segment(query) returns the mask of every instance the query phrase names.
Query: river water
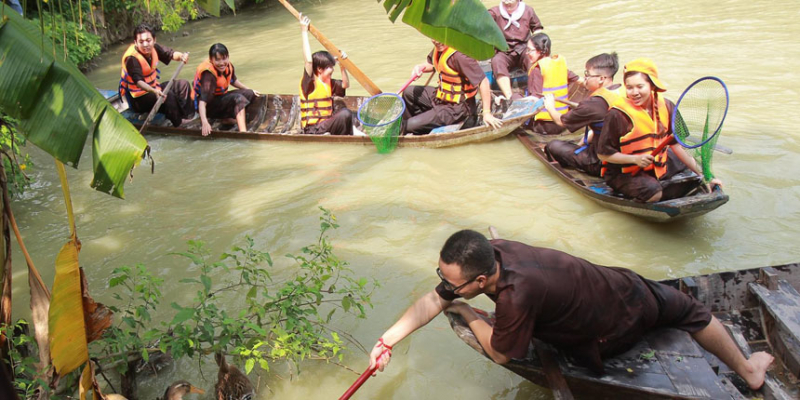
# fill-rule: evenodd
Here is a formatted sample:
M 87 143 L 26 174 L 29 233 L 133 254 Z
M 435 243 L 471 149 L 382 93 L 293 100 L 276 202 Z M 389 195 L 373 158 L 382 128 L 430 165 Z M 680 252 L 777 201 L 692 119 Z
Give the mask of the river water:
M 336 249 L 358 275 L 377 279 L 382 283 L 366 320 L 339 319 L 335 324 L 368 347 L 418 297 L 439 282 L 434 271 L 441 244 L 454 231 L 469 227 L 483 232 L 494 224 L 503 237 L 565 251 L 597 263 L 630 268 L 649 278 L 656 279 L 788 263 L 800 260 L 797 238 L 800 222 L 800 148 L 793 123 L 800 105 L 798 90 L 800 8 L 794 0 L 701 2 L 685 0 L 669 2 L 622 0 L 607 2 L 580 0 L 568 4 L 551 2 L 533 5 L 552 39 L 554 52 L 565 56 L 572 70 L 582 72 L 585 59 L 602 52 L 617 51 L 623 63 L 641 56 L 654 59 L 674 101 L 695 78 L 713 74 L 727 82 L 732 100 L 720 144 L 733 149 L 734 155 L 715 154 L 714 172 L 724 180 L 731 202 L 703 217 L 661 226 L 600 207 L 563 184 L 513 138 L 449 149 L 403 149 L 381 156 L 371 147 L 147 137 L 157 163 L 155 176 L 139 168 L 122 201 L 90 189 L 90 146 L 78 170 L 69 170 L 79 236 L 83 244 L 81 260 L 96 300 L 113 304 L 106 280 L 113 268 L 142 262 L 167 282 L 164 303 L 188 300 L 194 294 L 173 289 L 189 268 L 186 261 L 167 253 L 185 250 L 187 239 L 203 239 L 217 255 L 249 235 L 278 261 L 278 269 L 292 265 L 279 257 L 313 241 L 318 233 L 319 205 L 333 210 L 342 226 L 332 234 Z M 550 393 L 489 362 L 465 346 L 452 333 L 445 318 L 441 317 L 397 346 L 391 367 L 359 390 L 358 398 L 408 399 L 463 398 L 519 399 L 550 398 Z M 196 65 L 215 41 L 227 44 L 239 79 L 262 92 L 296 93 L 302 66 L 300 30 L 296 21 L 276 3 L 258 5 L 234 16 L 189 23 L 177 34 L 160 33 L 158 42 L 193 55 L 189 65 Z M 397 90 L 430 49 L 430 41 L 408 26 L 389 23 L 380 4 L 373 1 L 339 0 L 295 4 L 384 91 Z M 52 282 L 54 257 L 69 234 L 61 192 L 51 158 L 33 147 L 35 186 L 13 205 L 26 242 L 46 282 Z M 292 380 L 281 367 L 262 377 L 259 398 L 337 398 L 357 376 L 335 366 L 308 361 Z M 155 398 L 170 381 L 183 378 L 211 391 L 216 369 L 204 368 L 205 379 L 198 376 L 197 366 L 184 361 L 147 383 L 141 398 Z M 99 88 L 116 88 L 120 59 L 127 44 L 109 48 L 88 78 Z M 27 293 L 22 255 L 15 253 L 15 314 L 26 315 Z M 367 356 L 351 350 L 343 361 L 357 371 L 366 367 Z M 366 94 L 354 80 L 350 94 Z M 180 77 L 191 80 L 194 68 L 185 68 Z M 172 76 L 175 64 L 162 69 L 162 77 Z M 492 308 L 488 299 L 477 299 L 476 305 Z M 312 51 L 322 47 L 312 39 Z

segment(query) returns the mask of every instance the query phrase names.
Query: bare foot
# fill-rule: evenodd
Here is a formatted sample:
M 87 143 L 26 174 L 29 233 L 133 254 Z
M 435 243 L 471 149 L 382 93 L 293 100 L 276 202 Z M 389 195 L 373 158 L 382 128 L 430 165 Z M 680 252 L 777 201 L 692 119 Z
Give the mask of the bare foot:
M 760 388 L 764 384 L 766 371 L 770 365 L 774 360 L 773 356 L 765 352 L 757 352 L 752 354 L 748 361 L 753 371 L 748 371 L 747 376 L 742 376 L 748 384 L 751 389 L 756 390 Z

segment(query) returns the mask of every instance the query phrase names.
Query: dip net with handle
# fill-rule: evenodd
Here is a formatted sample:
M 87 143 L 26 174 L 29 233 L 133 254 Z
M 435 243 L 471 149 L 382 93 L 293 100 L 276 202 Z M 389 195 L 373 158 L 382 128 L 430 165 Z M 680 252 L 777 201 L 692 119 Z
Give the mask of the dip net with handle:
M 370 138 L 376 146 L 378 153 L 384 154 L 390 152 L 396 147 L 398 140 L 402 122 L 402 117 L 405 110 L 405 104 L 403 100 L 399 95 L 392 93 L 382 93 L 371 97 L 364 102 L 358 110 L 357 117 L 361 123 L 364 131 Z

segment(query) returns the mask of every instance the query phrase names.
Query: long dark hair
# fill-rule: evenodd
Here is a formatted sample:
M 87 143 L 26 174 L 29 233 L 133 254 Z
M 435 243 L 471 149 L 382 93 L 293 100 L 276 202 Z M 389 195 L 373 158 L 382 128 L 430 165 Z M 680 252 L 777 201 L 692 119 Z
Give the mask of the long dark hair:
M 538 33 L 531 38 L 531 41 L 534 48 L 544 57 L 550 56 L 551 52 L 551 41 L 548 35 L 542 33 Z
M 229 52 L 226 46 L 220 43 L 215 43 L 217 44 L 212 45 L 209 50 L 209 58 L 210 60 L 214 60 L 216 55 L 219 55 L 225 58 L 229 57 Z

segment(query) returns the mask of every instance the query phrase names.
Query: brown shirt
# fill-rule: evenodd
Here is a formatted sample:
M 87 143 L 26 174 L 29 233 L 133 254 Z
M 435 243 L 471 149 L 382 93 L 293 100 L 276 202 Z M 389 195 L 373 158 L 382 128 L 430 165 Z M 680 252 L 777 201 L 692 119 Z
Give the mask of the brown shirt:
M 486 77 L 486 76 L 483 70 L 476 60 L 460 52 L 456 51 L 452 56 L 447 59 L 447 65 L 454 70 L 458 72 L 462 79 L 466 79 L 470 83 L 477 88 Z M 433 64 L 433 55 L 434 51 L 432 49 L 427 58 L 428 63 Z
M 582 259 L 556 250 L 534 247 L 517 242 L 502 240 L 492 240 L 496 258 L 501 266 L 495 295 L 486 295 L 496 302 L 496 321 L 493 327 L 491 345 L 497 351 L 511 358 L 524 358 L 533 337 L 551 344 L 572 353 L 589 353 L 598 357 L 606 342 L 640 336 L 658 319 L 658 303 L 641 276 L 627 269 L 599 266 Z M 460 296 L 446 290 L 441 283 L 435 290 L 444 300 L 451 301 Z
M 134 56 L 128 56 L 125 61 L 126 68 L 130 77 L 132 78 L 133 82 L 144 81 L 143 71 L 139 62 Z M 167 65 L 172 61 L 174 50 L 170 48 L 159 45 L 157 42 L 154 46 L 159 61 Z M 148 62 L 148 63 L 152 61 L 150 55 L 143 55 Z
M 502 15 L 499 8 L 501 6 L 495 6 L 489 9 L 489 13 L 495 21 L 504 35 L 509 46 L 507 53 L 525 54 L 527 46 L 527 42 L 530 38 L 532 32 L 543 29 L 543 25 L 536 14 L 533 8 L 525 4 L 525 10 L 522 17 L 518 20 L 519 28 L 512 23 L 506 30 L 502 29 L 509 23 Z
M 201 74 L 200 83 L 201 91 L 199 100 L 209 103 L 213 100 L 214 95 L 217 85 L 217 80 L 215 76 L 209 71 L 205 71 Z M 229 68 L 232 68 L 234 72 L 233 72 L 231 77 L 230 84 L 231 86 L 237 80 L 235 72 L 231 63 Z
M 625 113 L 617 109 L 612 108 L 605 117 L 602 130 L 598 138 L 596 138 L 596 152 L 600 155 L 610 156 L 621 151 L 620 138 L 630 132 L 633 127 L 633 123 Z M 622 164 L 607 163 L 605 177 L 609 178 L 621 173 Z M 666 104 L 670 117 L 670 121 L 675 106 L 673 102 L 666 98 Z M 668 132 L 671 132 L 671 127 L 668 127 Z
M 561 120 L 567 130 L 574 132 L 591 124 L 596 122 L 603 121 L 609 110 L 609 105 L 604 98 L 597 96 L 592 96 L 587 99 L 579 103 L 579 105 L 561 116 Z M 609 90 L 615 90 L 619 88 L 621 84 L 614 84 L 609 87 Z
M 316 82 L 313 76 L 308 75 L 308 74 L 304 68 L 301 84 L 301 89 L 303 94 L 307 99 L 307 96 L 315 90 Z M 331 88 L 332 96 L 344 97 L 346 94 L 346 90 L 343 86 L 342 81 L 337 79 L 331 79 Z

